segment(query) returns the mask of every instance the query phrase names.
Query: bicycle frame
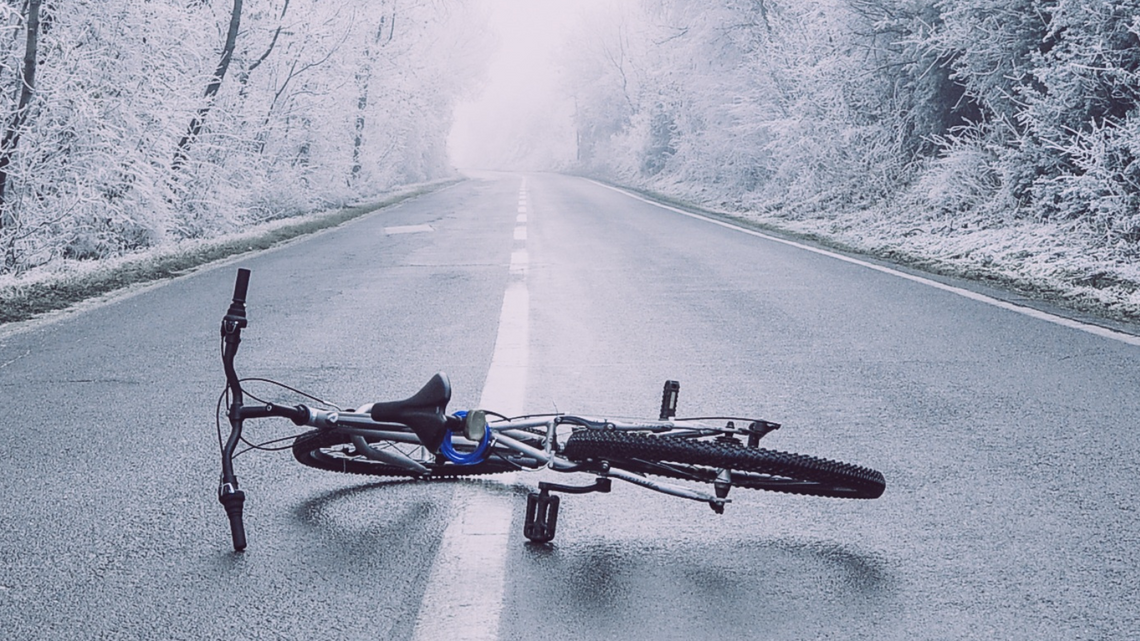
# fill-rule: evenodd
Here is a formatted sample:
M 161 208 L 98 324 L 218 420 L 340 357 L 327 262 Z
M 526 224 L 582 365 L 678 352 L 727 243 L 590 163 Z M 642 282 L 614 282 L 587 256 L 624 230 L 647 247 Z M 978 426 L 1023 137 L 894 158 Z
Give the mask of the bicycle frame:
M 540 470 L 547 469 L 559 472 L 592 472 L 603 478 L 613 477 L 666 494 L 708 503 L 716 509 L 730 501 L 725 498 L 660 481 L 609 465 L 596 469 L 589 469 L 558 455 L 555 449 L 557 429 L 563 425 L 590 425 L 607 429 L 670 432 L 680 428 L 674 421 L 643 422 L 626 422 L 588 419 L 561 414 L 518 419 L 507 419 L 487 426 L 491 433 L 491 453 L 507 451 L 533 459 L 533 465 L 519 465 L 520 469 Z M 310 409 L 311 414 L 305 425 L 322 429 L 333 429 L 367 439 L 397 441 L 415 445 L 422 445 L 417 437 L 404 425 L 404 431 L 390 431 L 394 424 L 379 424 L 365 412 L 330 412 Z M 400 461 L 389 454 L 382 459 L 415 472 L 426 473 L 424 469 L 411 459 Z M 534 438 L 535 433 L 523 431 L 531 428 L 545 428 L 546 432 L 542 439 L 542 449 L 523 442 Z M 375 456 L 378 450 L 357 444 L 357 448 L 369 456 Z

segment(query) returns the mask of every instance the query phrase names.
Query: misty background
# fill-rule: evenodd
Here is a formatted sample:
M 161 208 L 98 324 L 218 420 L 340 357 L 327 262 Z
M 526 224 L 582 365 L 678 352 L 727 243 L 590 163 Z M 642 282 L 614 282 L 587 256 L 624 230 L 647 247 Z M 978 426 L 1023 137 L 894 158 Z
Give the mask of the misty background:
M 0 5 L 0 278 L 11 279 L 77 262 L 98 261 L 230 233 L 275 220 L 364 201 L 396 187 L 451 178 L 462 168 L 570 172 L 592 176 L 931 269 L 984 277 L 1101 306 L 1117 317 L 1138 317 L 1140 282 L 1136 261 L 1140 238 L 1140 127 L 1136 110 L 1140 89 L 1140 8 L 1135 1 L 1009 0 L 715 0 L 343 0 L 7 0 Z

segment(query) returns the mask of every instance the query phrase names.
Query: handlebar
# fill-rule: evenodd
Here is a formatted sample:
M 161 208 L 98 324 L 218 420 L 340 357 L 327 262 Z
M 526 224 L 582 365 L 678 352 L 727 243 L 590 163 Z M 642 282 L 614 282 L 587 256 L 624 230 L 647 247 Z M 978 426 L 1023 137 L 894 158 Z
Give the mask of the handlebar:
M 221 336 L 223 340 L 222 360 L 225 371 L 230 402 L 227 413 L 231 427 L 231 432 L 221 451 L 221 476 L 218 491 L 218 499 L 225 508 L 229 522 L 235 551 L 242 551 L 248 546 L 243 521 L 243 508 L 246 496 L 239 488 L 237 477 L 233 470 L 233 455 L 242 438 L 243 420 L 274 416 L 286 418 L 298 425 L 317 424 L 327 420 L 327 412 L 314 411 L 303 405 L 290 407 L 271 403 L 245 406 L 241 382 L 234 368 L 234 360 L 241 341 L 241 330 L 248 325 L 245 306 L 251 271 L 241 267 L 237 273 L 232 301 L 221 323 Z
M 222 356 L 231 403 L 228 411 L 231 427 L 231 433 L 222 449 L 222 470 L 218 493 L 219 500 L 225 507 L 229 521 L 235 551 L 243 551 L 247 544 L 242 515 L 245 494 L 238 487 L 237 478 L 233 471 L 233 460 L 234 451 L 241 439 L 243 415 L 243 396 L 241 386 L 233 365 L 233 361 L 241 341 L 241 329 L 247 326 L 245 303 L 251 270 L 240 268 L 238 272 L 232 301 L 221 323 L 221 335 L 224 342 Z
M 306 425 L 321 428 L 335 427 L 339 422 L 350 427 L 353 420 L 367 420 L 371 428 L 384 427 L 413 431 L 426 443 L 442 441 L 445 432 L 465 432 L 469 429 L 474 433 L 477 421 L 466 421 L 454 415 L 444 415 L 444 409 L 450 397 L 450 387 L 445 375 L 439 374 L 418 394 L 407 400 L 372 405 L 370 413 L 361 415 L 312 409 L 303 405 L 287 406 L 270 403 L 262 403 L 246 406 L 240 379 L 235 370 L 234 361 L 241 342 L 241 330 L 248 325 L 245 306 L 251 271 L 240 267 L 237 273 L 232 301 L 221 323 L 222 357 L 226 377 L 229 402 L 227 411 L 231 432 L 221 450 L 221 475 L 217 497 L 226 509 L 235 551 L 243 551 L 247 545 L 243 519 L 243 508 L 246 496 L 239 488 L 233 465 L 234 452 L 242 441 L 243 422 L 247 419 L 278 417 L 289 419 L 298 426 Z

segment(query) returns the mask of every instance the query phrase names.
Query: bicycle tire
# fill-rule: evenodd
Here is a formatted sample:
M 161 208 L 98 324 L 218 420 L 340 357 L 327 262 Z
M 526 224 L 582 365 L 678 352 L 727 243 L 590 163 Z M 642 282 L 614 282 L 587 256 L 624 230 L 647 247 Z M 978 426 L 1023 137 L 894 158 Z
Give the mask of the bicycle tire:
M 712 483 L 722 469 L 730 469 L 732 486 L 794 494 L 831 497 L 872 499 L 881 496 L 885 489 L 885 479 L 881 473 L 869 468 L 811 456 L 743 446 L 743 444 L 612 430 L 585 429 L 577 431 L 565 442 L 564 455 L 571 460 L 580 462 L 603 461 L 633 472 Z
M 470 465 L 457 465 L 438 456 L 419 462 L 430 470 L 427 476 L 405 468 L 351 453 L 345 448 L 352 446 L 351 435 L 331 430 L 314 430 L 300 435 L 293 442 L 292 449 L 295 459 L 303 465 L 322 470 L 359 475 L 432 479 L 450 479 L 467 476 L 501 473 L 518 470 L 517 466 L 499 458 L 490 457 L 481 463 Z M 368 439 L 370 445 L 385 442 L 381 440 Z

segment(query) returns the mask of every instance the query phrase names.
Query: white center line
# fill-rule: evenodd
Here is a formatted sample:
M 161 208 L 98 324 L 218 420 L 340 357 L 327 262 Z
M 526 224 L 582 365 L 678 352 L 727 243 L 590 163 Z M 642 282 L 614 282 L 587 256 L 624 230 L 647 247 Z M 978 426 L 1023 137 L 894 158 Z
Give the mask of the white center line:
M 522 223 L 526 223 L 527 221 L 527 214 L 519 214 L 516 219 L 517 222 Z
M 519 415 L 524 411 L 526 377 L 529 355 L 529 296 L 525 280 L 517 279 L 509 284 L 505 293 L 493 357 L 481 397 L 480 406 L 508 416 Z M 525 271 L 528 259 L 527 252 L 523 250 L 512 253 L 511 265 Z
M 414 641 L 489 641 L 497 639 L 505 589 L 506 557 L 515 501 L 512 492 L 497 493 L 476 485 L 457 485 L 453 497 L 453 504 L 460 506 L 445 531 L 425 589 L 413 636 Z M 523 414 L 529 358 L 529 296 L 525 279 L 529 257 L 526 248 L 512 251 L 510 262 L 511 281 L 505 291 L 493 354 L 479 406 L 508 416 Z M 507 484 L 514 483 L 514 472 L 507 475 L 496 475 L 494 479 Z
M 526 240 L 527 236 L 527 230 L 525 226 L 519 226 L 514 229 L 514 240 Z

